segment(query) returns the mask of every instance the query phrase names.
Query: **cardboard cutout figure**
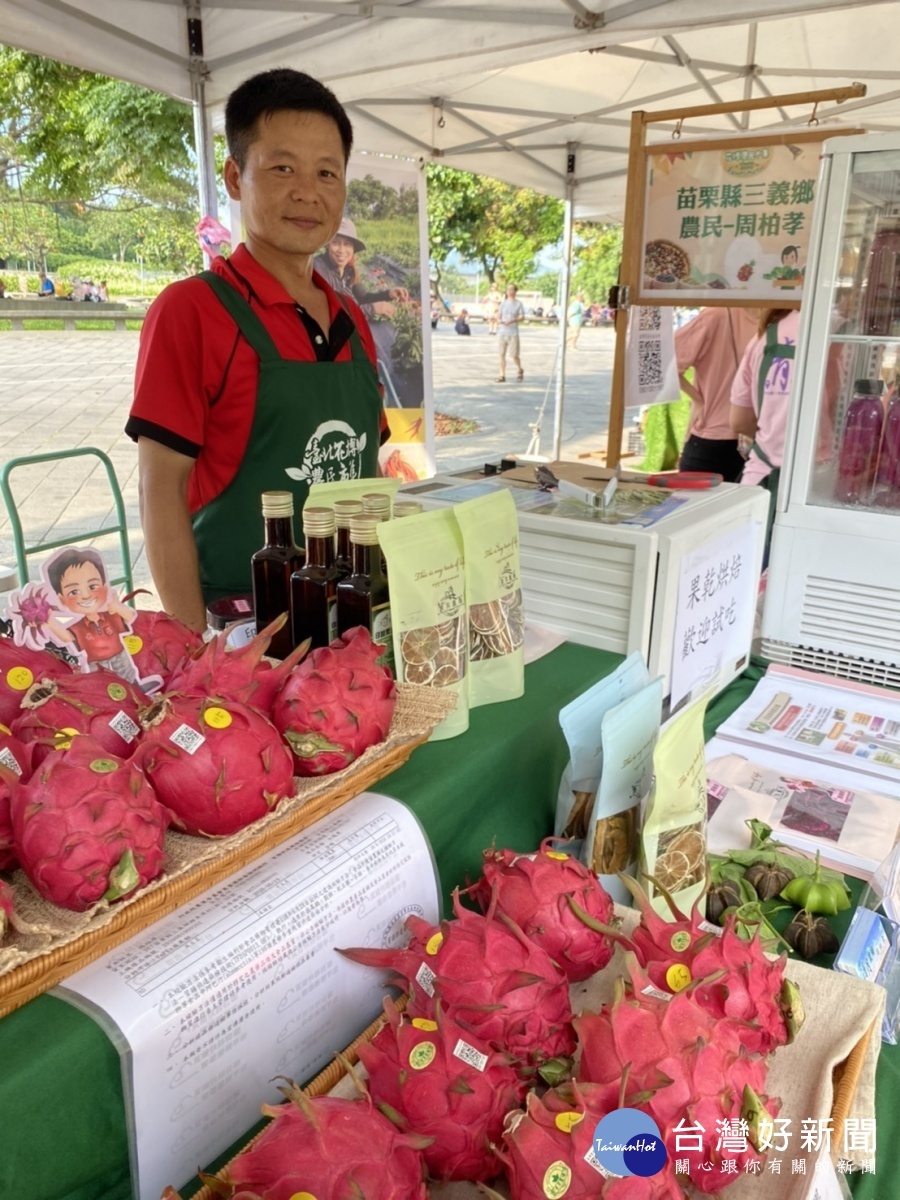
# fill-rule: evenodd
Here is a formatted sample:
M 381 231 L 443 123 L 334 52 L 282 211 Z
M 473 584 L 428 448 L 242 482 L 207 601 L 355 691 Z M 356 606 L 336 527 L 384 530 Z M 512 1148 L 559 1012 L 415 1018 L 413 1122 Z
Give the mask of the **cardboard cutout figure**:
M 125 640 L 137 613 L 119 600 L 116 590 L 109 585 L 107 573 L 101 554 L 95 549 L 70 546 L 60 550 L 42 565 L 43 584 L 32 582 L 11 594 L 7 611 L 16 644 L 42 650 L 53 642 L 70 654 L 86 673 L 104 667 L 149 693 L 156 690 L 163 684 L 160 675 L 140 678 Z

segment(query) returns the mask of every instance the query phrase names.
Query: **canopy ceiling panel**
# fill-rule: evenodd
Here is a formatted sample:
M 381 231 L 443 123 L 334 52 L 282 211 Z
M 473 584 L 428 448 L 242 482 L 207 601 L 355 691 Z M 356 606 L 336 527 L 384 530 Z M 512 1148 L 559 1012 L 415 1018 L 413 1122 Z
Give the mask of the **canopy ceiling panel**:
M 217 0 L 0 0 L 0 41 L 187 98 L 191 96 L 191 66 L 202 74 L 215 123 L 220 126 L 223 99 L 243 79 L 256 71 L 283 64 L 302 69 L 328 82 L 350 109 L 360 148 L 376 152 L 427 157 L 558 195 L 566 194 L 566 153 L 575 150 L 575 209 L 581 216 L 622 216 L 630 112 L 819 89 L 860 81 L 870 88 L 867 98 L 840 106 L 841 119 L 876 128 L 900 128 L 900 74 L 893 64 L 900 0 L 589 0 L 367 0 Z M 683 133 L 715 133 L 809 119 L 809 106 L 758 111 L 749 118 L 711 117 L 685 128 Z M 187 16 L 202 19 L 202 58 L 188 55 Z M 831 104 L 819 116 L 834 116 Z

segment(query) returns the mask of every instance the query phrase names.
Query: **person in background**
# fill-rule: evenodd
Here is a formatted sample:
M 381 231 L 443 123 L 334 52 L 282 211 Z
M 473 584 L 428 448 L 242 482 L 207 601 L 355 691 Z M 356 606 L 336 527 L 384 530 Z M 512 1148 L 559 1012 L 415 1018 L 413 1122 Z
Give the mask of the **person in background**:
M 585 319 L 584 293 L 579 292 L 569 305 L 567 315 L 568 332 L 567 341 L 570 348 L 575 350 Z
M 101 281 L 99 285 L 97 298 L 99 302 L 109 302 L 109 297 L 108 287 L 106 281 Z
M 84 301 L 86 292 L 85 289 L 85 283 L 78 277 L 73 277 L 71 291 L 68 298 L 73 301 Z
M 471 329 L 467 319 L 468 317 L 468 310 L 462 309 L 454 325 L 455 331 L 459 336 L 471 336 Z
M 498 331 L 499 316 L 501 301 L 501 297 L 496 285 L 492 283 L 485 302 L 485 314 L 488 326 L 488 331 L 489 335 L 496 335 Z
M 745 348 L 757 332 L 758 310 L 744 308 L 709 307 L 676 330 L 674 340 L 676 360 L 682 390 L 691 400 L 690 424 L 678 465 L 682 471 L 707 471 L 721 474 L 726 482 L 737 482 L 744 467 L 744 459 L 739 450 L 738 439 L 731 427 L 731 388 Z M 685 375 L 693 366 L 693 380 L 689 381 Z
M 45 298 L 54 297 L 56 293 L 55 285 L 52 280 L 44 272 L 40 272 L 39 277 L 39 285 L 38 294 L 39 298 Z
M 506 290 L 506 296 L 500 305 L 498 317 L 498 342 L 500 369 L 496 382 L 506 382 L 506 355 L 510 354 L 517 369 L 517 381 L 522 381 L 524 377 L 520 354 L 519 326 L 526 316 L 523 304 L 517 298 L 517 286 L 511 283 Z
M 0 277 L 0 299 L 5 299 L 5 281 Z
M 229 196 L 240 203 L 245 240 L 229 257 L 216 256 L 209 271 L 170 284 L 151 305 L 141 333 L 133 403 L 125 431 L 137 442 L 141 517 L 150 568 L 164 609 L 199 631 L 205 627 L 207 602 L 250 591 L 250 559 L 261 543 L 260 493 L 275 488 L 291 491 L 299 515 L 313 482 L 377 476 L 379 443 L 386 428 L 376 367 L 375 347 L 365 317 L 352 297 L 338 292 L 313 268 L 314 259 L 339 231 L 346 201 L 346 170 L 353 140 L 352 124 L 332 91 L 310 76 L 290 69 L 272 69 L 244 81 L 226 101 L 225 125 L 228 150 L 223 179 Z

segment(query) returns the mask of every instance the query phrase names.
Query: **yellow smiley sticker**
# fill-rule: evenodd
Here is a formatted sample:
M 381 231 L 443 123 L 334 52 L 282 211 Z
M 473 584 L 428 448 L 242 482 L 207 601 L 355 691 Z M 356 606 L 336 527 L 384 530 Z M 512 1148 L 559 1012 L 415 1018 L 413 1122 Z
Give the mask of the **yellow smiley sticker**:
M 15 691 L 25 691 L 30 688 L 34 681 L 34 677 L 32 671 L 28 668 L 24 666 L 19 666 L 8 669 L 6 676 L 6 681 L 9 687 Z
M 0 733 L 8 735 L 11 735 L 11 730 L 4 724 L 0 723 Z
M 436 1054 L 436 1048 L 433 1042 L 428 1041 L 424 1041 L 419 1043 L 411 1050 L 408 1061 L 410 1066 L 413 1070 L 422 1070 L 429 1066 L 434 1059 Z
M 212 706 L 203 711 L 203 720 L 209 726 L 216 729 L 224 729 L 228 727 L 232 724 L 233 718 L 229 711 L 221 707 L 216 706 Z
M 295 1193 L 288 1200 L 318 1200 L 313 1194 L 306 1191 Z
M 130 634 L 121 638 L 126 649 L 131 655 L 135 655 L 139 653 L 143 646 L 143 639 L 139 636 L 135 634 Z
M 413 1027 L 423 1031 L 429 1032 L 436 1031 L 438 1027 L 437 1023 L 432 1020 L 424 1018 L 413 1018 L 412 1023 Z
M 667 985 L 673 993 L 677 993 L 681 991 L 691 983 L 692 979 L 691 973 L 689 969 L 686 965 L 679 963 L 675 963 L 668 968 L 665 978 Z
M 570 1133 L 572 1129 L 583 1120 L 584 1114 L 572 1111 L 558 1113 L 555 1118 L 555 1124 L 557 1128 L 566 1133 Z
M 54 739 L 54 749 L 68 749 L 71 745 L 72 739 L 79 735 L 79 731 L 71 728 L 64 728 L 55 732 Z
M 436 954 L 443 941 L 443 935 L 441 932 L 437 932 L 430 937 L 426 943 L 425 949 L 427 954 L 432 956 Z
M 674 932 L 670 939 L 670 947 L 677 953 L 681 953 L 689 948 L 691 941 L 691 936 L 689 932 L 684 930 Z
M 565 853 L 557 851 L 546 851 L 546 857 L 556 860 L 564 861 L 568 859 L 569 855 Z

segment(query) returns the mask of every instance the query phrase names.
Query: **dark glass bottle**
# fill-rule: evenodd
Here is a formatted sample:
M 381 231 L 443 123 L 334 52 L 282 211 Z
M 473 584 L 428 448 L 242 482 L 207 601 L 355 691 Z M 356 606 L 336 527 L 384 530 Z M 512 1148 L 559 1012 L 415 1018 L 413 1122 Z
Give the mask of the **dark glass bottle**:
M 352 574 L 338 584 L 338 629 L 339 635 L 356 626 L 362 626 L 369 630 L 373 640 L 386 646 L 378 661 L 393 668 L 394 663 L 391 618 L 387 577 L 383 570 L 377 532 L 379 522 L 373 517 L 355 516 L 350 519 L 350 530 L 353 565 Z
M 362 515 L 363 509 L 361 500 L 342 500 L 334 502 L 335 525 L 336 529 L 336 545 L 335 564 L 338 571 L 339 579 L 349 576 L 352 570 L 352 561 L 350 541 L 350 518 L 355 515 Z
M 393 519 L 410 516 L 417 515 L 424 511 L 421 503 L 413 501 L 395 501 L 393 508 Z
M 304 562 L 303 550 L 295 544 L 293 526 L 294 499 L 292 493 L 285 491 L 273 491 L 262 493 L 262 510 L 265 526 L 265 545 L 251 557 L 251 567 L 254 611 L 257 629 L 261 630 L 283 613 L 288 614 L 288 620 L 272 640 L 268 652 L 273 657 L 281 659 L 288 655 L 293 646 L 290 615 L 291 575 Z
M 392 517 L 392 497 L 386 493 L 367 493 L 362 496 L 363 515 L 373 517 L 378 521 L 389 521 Z M 382 553 L 381 564 L 383 573 L 387 576 L 387 563 Z
M 303 526 L 306 549 L 306 562 L 291 577 L 291 602 L 293 641 L 295 646 L 309 637 L 312 641 L 312 648 L 327 646 L 337 635 L 336 588 L 338 573 L 335 563 L 335 518 L 332 508 L 306 507 L 303 512 Z

